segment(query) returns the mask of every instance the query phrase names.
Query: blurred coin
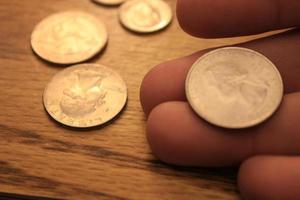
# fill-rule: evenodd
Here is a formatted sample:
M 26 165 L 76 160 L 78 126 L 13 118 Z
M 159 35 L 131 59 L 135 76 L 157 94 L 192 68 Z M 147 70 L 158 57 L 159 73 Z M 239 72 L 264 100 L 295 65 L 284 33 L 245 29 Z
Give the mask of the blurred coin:
M 126 0 L 93 0 L 94 2 L 105 5 L 113 6 L 114 5 L 118 5 L 124 2 Z
M 131 0 L 125 2 L 120 9 L 119 15 L 121 23 L 127 28 L 133 31 L 138 32 L 145 33 L 152 32 L 160 30 L 164 28 L 171 22 L 172 18 L 172 11 L 169 5 L 165 2 L 161 0 Z
M 186 81 L 186 96 L 191 106 L 197 114 L 212 124 L 226 128 L 247 128 L 259 124 L 271 116 L 276 110 L 280 104 L 283 96 L 283 83 L 279 72 L 273 63 L 261 54 L 249 49 L 234 47 L 228 47 L 215 50 L 208 53 L 199 58 L 193 65 L 188 74 Z
M 40 22 L 35 28 L 31 37 L 31 44 L 34 51 L 42 58 L 51 62 L 61 64 L 68 64 L 81 62 L 89 59 L 97 54 L 106 44 L 108 36 L 105 26 L 101 21 L 92 15 L 84 12 L 76 11 L 69 11 L 65 12 L 62 12 L 51 15 Z
M 52 79 L 46 88 L 43 97 L 44 105 L 48 113 L 57 121 L 68 126 L 81 128 L 97 126 L 105 123 L 112 119 L 121 111 L 125 104 L 127 99 L 127 90 L 126 85 L 120 75 L 111 69 L 98 64 L 81 64 L 68 68 L 57 73 Z

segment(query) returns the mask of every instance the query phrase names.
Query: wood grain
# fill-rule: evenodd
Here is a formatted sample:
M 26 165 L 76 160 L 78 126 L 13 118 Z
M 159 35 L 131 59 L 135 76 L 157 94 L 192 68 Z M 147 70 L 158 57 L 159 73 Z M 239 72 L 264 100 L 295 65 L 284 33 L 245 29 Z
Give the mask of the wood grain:
M 236 186 L 236 169 L 219 169 L 175 167 L 164 164 L 156 159 L 151 152 L 145 138 L 145 125 L 146 121 L 139 102 L 139 88 L 143 77 L 149 69 L 161 62 L 191 53 L 197 50 L 246 41 L 254 37 L 209 40 L 193 38 L 184 33 L 180 28 L 176 20 L 165 30 L 158 33 L 146 35 L 137 35 L 125 30 L 120 25 L 118 21 L 118 7 L 103 7 L 95 4 L 88 0 L 0 0 L 0 161 L 0 192 L 25 195 L 72 199 L 111 199 L 125 200 L 129 199 L 144 200 L 158 199 L 162 200 L 175 199 L 240 199 Z M 100 18 L 106 23 L 109 33 L 109 43 L 107 47 L 101 54 L 94 58 L 89 62 L 100 63 L 119 71 L 127 82 L 129 90 L 129 100 L 126 108 L 122 114 L 109 125 L 86 131 L 81 131 L 74 129 L 69 129 L 58 124 L 49 118 L 42 105 L 42 93 L 47 83 L 56 72 L 60 71 L 63 67 L 41 61 L 32 51 L 30 45 L 30 35 L 35 25 L 42 19 L 52 13 L 65 10 L 83 10 L 94 14 Z M 175 12 L 175 1 L 167 0 L 173 9 Z

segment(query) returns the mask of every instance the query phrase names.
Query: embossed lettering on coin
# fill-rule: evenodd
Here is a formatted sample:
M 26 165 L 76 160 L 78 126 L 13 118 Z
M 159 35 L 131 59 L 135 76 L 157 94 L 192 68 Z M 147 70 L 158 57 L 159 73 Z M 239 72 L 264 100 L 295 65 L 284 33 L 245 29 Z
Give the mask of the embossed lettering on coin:
M 167 26 L 170 22 L 172 18 L 172 11 L 168 4 L 161 0 L 130 0 L 123 4 L 120 11 L 120 19 L 122 24 L 129 29 L 133 31 L 140 32 L 152 32 L 157 31 Z
M 280 74 L 272 62 L 262 55 L 252 50 L 235 47 L 228 47 L 215 50 L 204 55 L 197 60 L 191 68 L 186 80 L 186 92 L 187 98 L 193 109 L 202 117 L 208 121 L 216 125 L 227 128 L 244 128 L 253 126 L 265 120 L 273 114 L 281 103 L 283 92 L 283 84 Z
M 45 108 L 54 119 L 66 125 L 74 127 L 90 127 L 102 124 L 110 120 L 120 112 L 126 103 L 127 95 L 127 91 L 125 83 L 117 73 L 110 69 L 101 65 L 95 64 L 82 64 L 80 65 L 75 65 L 56 74 L 46 88 L 43 96 Z
M 64 12 L 53 14 L 42 21 L 36 26 L 31 38 L 31 44 L 34 51 L 42 58 L 51 62 L 62 64 L 68 64 L 81 62 L 90 58 L 97 54 L 106 44 L 108 36 L 104 24 L 95 17 L 87 13 L 76 11 L 70 11 L 68 12 Z

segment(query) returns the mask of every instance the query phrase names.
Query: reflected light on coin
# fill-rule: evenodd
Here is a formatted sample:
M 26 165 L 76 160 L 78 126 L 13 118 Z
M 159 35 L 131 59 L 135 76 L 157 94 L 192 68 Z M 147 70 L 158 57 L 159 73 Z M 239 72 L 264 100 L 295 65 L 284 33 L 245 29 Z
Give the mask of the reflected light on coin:
M 69 64 L 81 62 L 91 58 L 101 51 L 101 50 L 106 44 L 108 39 L 108 35 L 104 24 L 92 15 L 84 12 L 76 11 L 68 11 L 51 15 L 40 22 L 35 28 L 31 37 L 31 44 L 33 49 L 36 53 L 38 55 L 44 59 L 51 62 L 61 64 Z
M 106 123 L 112 119 L 121 111 L 125 104 L 127 99 L 127 90 L 126 85 L 121 76 L 111 69 L 98 64 L 82 64 L 73 66 L 61 71 L 54 76 L 46 88 L 43 97 L 44 105 L 48 113 L 57 121 L 63 124 L 73 127 L 79 127 L 81 128 L 97 126 Z
M 250 49 L 235 47 L 227 47 L 218 49 L 205 54 L 196 61 L 191 68 L 186 79 L 186 94 L 188 101 L 195 112 L 202 118 L 215 125 L 226 128 L 246 128 L 254 126 L 264 121 L 274 113 L 281 103 L 283 95 L 283 84 L 281 76 L 279 72 L 273 63 L 263 55 Z
M 119 15 L 121 23 L 127 28 L 132 31 L 145 33 L 152 32 L 160 30 L 164 28 L 171 22 L 172 18 L 172 11 L 168 4 L 161 0 L 131 0 L 124 3 L 121 7 Z

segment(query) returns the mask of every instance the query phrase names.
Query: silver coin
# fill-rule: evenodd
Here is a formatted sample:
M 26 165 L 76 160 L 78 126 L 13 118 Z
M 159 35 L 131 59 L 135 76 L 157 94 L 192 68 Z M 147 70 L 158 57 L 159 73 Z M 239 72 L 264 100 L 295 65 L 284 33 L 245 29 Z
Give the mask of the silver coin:
M 254 126 L 266 120 L 274 113 L 281 103 L 283 95 L 283 84 L 281 76 L 274 64 L 267 58 L 261 54 L 250 49 L 235 47 L 219 48 L 202 56 L 194 63 L 189 72 L 186 79 L 186 94 L 188 101 L 195 112 L 202 118 L 215 125 L 226 128 L 245 128 Z
M 96 17 L 88 13 L 79 11 L 66 11 L 53 14 L 41 21 L 35 28 L 31 36 L 31 45 L 36 54 L 48 61 L 60 64 L 70 64 L 82 62 L 91 58 L 101 51 L 106 45 L 108 38 L 108 34 L 105 25 Z
M 165 1 L 159 0 L 129 0 L 124 3 L 121 7 L 119 13 L 120 22 L 127 28 L 132 31 L 143 33 L 148 33 L 157 31 L 162 29 L 166 27 L 171 22 L 172 18 L 172 11 L 169 5 Z
M 127 99 L 127 88 L 125 83 L 119 74 L 111 69 L 98 64 L 81 64 L 68 68 L 57 73 L 52 79 L 46 88 L 43 97 L 44 105 L 48 113 L 57 121 L 68 126 L 84 128 L 91 127 L 103 124 L 114 118 L 123 108 Z

